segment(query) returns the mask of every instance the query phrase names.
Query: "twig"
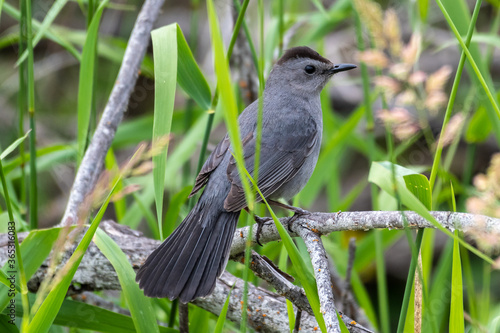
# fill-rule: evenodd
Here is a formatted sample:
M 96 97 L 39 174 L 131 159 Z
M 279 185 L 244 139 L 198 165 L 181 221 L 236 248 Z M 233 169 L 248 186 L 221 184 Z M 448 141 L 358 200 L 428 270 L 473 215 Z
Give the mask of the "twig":
M 178 303 L 179 315 L 179 329 L 180 333 L 189 333 L 189 316 L 188 305 L 189 304 L 180 302 Z
M 118 76 L 97 128 L 76 175 L 61 224 L 66 225 L 77 223 L 78 211 L 86 196 L 92 191 L 102 169 L 104 159 L 110 147 L 118 126 L 121 121 L 139 74 L 139 70 L 150 39 L 150 32 L 165 0 L 146 0 L 139 14 L 128 42 Z
M 317 284 L 318 292 L 322 313 L 325 321 L 327 332 L 339 333 L 341 332 L 335 306 L 331 282 L 331 279 L 328 267 L 328 261 L 323 244 L 319 235 L 306 227 L 294 223 L 292 229 L 304 240 L 310 256 Z
M 355 255 L 356 247 L 356 238 L 352 237 L 351 239 L 350 237 L 348 252 L 349 253 L 348 258 L 347 270 L 346 271 L 345 285 L 343 289 L 342 299 L 343 309 L 347 315 L 352 316 L 352 314 L 349 309 L 348 302 L 348 296 L 351 291 L 351 281 L 352 271 L 354 264 Z
M 300 333 L 299 332 L 301 328 L 300 327 L 301 322 L 302 312 L 300 309 L 298 309 L 296 315 L 295 320 L 294 331 L 292 332 L 296 333 Z
M 276 292 L 280 295 L 283 296 L 289 300 L 301 310 L 307 311 L 310 315 L 314 315 L 312 309 L 302 288 L 296 286 L 285 277 L 282 272 L 278 271 L 267 261 L 261 256 L 252 250 L 250 267 L 256 276 L 266 281 L 275 288 Z M 241 255 L 233 259 L 237 261 L 242 261 L 245 255 L 241 254 Z

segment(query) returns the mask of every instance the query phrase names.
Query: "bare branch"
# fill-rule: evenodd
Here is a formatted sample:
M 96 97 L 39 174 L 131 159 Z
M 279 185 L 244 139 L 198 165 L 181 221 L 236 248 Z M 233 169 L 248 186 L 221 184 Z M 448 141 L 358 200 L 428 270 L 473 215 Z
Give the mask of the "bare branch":
M 366 231 L 374 229 L 403 229 L 404 225 L 401 212 L 397 211 L 364 211 L 358 212 L 316 213 L 302 216 L 296 219 L 294 223 L 306 226 L 311 229 L 316 229 L 320 235 L 325 235 L 337 231 Z M 500 239 L 500 219 L 493 218 L 482 215 L 477 215 L 465 213 L 439 212 L 430 212 L 434 218 L 444 227 L 452 231 L 456 229 L 460 230 L 469 235 L 485 234 Z M 405 217 L 409 228 L 413 229 L 426 228 L 435 228 L 432 224 L 416 213 L 409 211 L 405 211 Z M 233 243 L 231 249 L 231 254 L 236 255 L 244 251 L 246 239 L 248 235 L 248 226 L 237 230 L 233 239 Z M 263 225 L 259 240 L 263 244 L 280 239 L 279 234 L 272 221 Z M 281 218 L 280 221 L 288 230 L 288 222 L 289 218 Z M 254 226 L 253 244 L 255 244 L 255 233 L 257 228 Z M 291 233 L 292 237 L 298 235 L 295 233 Z
M 305 226 L 316 229 L 322 234 L 343 230 L 369 230 L 375 228 L 402 228 L 403 224 L 400 212 L 353 212 L 351 213 L 314 213 L 298 218 L 294 227 Z M 250 326 L 263 332 L 281 332 L 289 329 L 286 304 L 284 298 L 264 289 L 249 285 L 249 318 Z M 72 294 L 87 291 L 121 289 L 114 268 L 93 243 L 84 256 L 68 293 Z M 101 226 L 115 241 L 125 253 L 134 268 L 138 269 L 148 256 L 161 242 L 144 237 L 141 233 L 110 221 L 102 221 Z M 238 323 L 241 318 L 241 304 L 243 288 L 243 281 L 226 272 L 219 280 L 212 295 L 203 299 L 198 299 L 194 303 L 215 314 L 219 314 L 233 283 L 235 287 L 231 295 L 228 319 Z M 487 232 L 491 235 L 500 236 L 500 220 L 483 216 L 461 213 L 433 212 L 434 217 L 444 226 L 450 228 L 454 226 L 466 232 L 483 233 Z M 45 277 L 49 263 L 47 259 L 39 270 L 31 278 L 28 285 L 31 291 L 36 291 Z M 231 252 L 235 255 L 241 253 L 244 248 L 239 242 L 244 242 L 249 229 L 243 228 L 236 231 Z M 268 224 L 263 227 L 260 240 L 264 243 L 278 240 L 279 236 L 274 226 Z M 411 228 L 433 227 L 415 213 L 406 212 L 406 218 Z M 303 310 L 301 324 L 302 331 L 314 330 L 317 324 L 313 316 Z M 8 234 L 0 234 L 0 253 L 0 264 L 4 264 L 7 259 Z M 68 259 L 77 245 L 72 243 L 62 255 L 64 263 Z M 364 328 L 348 325 L 350 332 L 367 332 Z M 285 290 L 289 295 L 293 292 L 297 295 L 303 293 L 294 288 L 293 290 Z M 21 233 L 17 236 L 22 241 L 28 233 Z M 288 218 L 282 218 L 280 222 L 287 226 Z M 283 286 L 287 280 L 283 278 Z
M 97 128 L 76 175 L 61 224 L 65 225 L 76 224 L 78 215 L 78 211 L 85 198 L 92 190 L 100 174 L 105 157 L 110 147 L 118 126 L 121 121 L 136 82 L 142 61 L 149 43 L 151 30 L 165 0 L 146 0 L 139 14 L 128 42 L 118 76 Z
M 304 241 L 308 250 L 311 260 L 316 280 L 321 308 L 321 312 L 324 318 L 327 332 L 339 333 L 341 332 L 337 316 L 332 288 L 330 273 L 328 267 L 328 261 L 322 241 L 319 235 L 305 227 L 294 224 L 292 227 Z

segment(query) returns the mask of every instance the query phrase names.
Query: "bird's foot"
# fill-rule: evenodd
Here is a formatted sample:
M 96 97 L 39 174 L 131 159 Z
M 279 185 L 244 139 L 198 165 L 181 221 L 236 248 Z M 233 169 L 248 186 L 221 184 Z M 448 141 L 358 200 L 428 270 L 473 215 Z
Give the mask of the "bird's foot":
M 257 224 L 256 239 L 256 243 L 260 245 L 260 246 L 264 246 L 260 243 L 260 235 L 262 230 L 262 226 L 266 223 L 273 220 L 269 217 L 260 217 L 256 215 L 254 215 L 254 219 Z
M 298 207 L 292 207 L 295 209 L 289 209 L 293 211 L 294 211 L 294 215 L 288 219 L 288 229 L 290 232 L 294 232 L 291 229 L 291 227 L 296 220 L 300 217 L 311 214 L 312 213 L 308 211 Z

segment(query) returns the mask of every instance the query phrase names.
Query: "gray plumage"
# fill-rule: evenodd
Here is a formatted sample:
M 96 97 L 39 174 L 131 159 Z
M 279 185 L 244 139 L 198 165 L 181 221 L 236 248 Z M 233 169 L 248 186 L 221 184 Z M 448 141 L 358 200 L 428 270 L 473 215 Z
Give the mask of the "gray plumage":
M 197 178 L 190 197 L 204 187 L 205 188 L 197 204 L 175 231 L 150 255 L 138 272 L 136 279 L 146 295 L 152 297 L 178 298 L 184 303 L 210 294 L 215 286 L 216 278 L 222 274 L 229 256 L 229 250 L 240 212 L 247 206 L 239 174 L 233 157 L 228 135 L 226 135 L 205 162 Z M 320 102 L 320 92 L 334 73 L 354 68 L 354 65 L 335 65 L 306 46 L 289 49 L 272 69 L 263 94 L 263 122 L 258 185 L 264 196 L 271 199 L 290 199 L 304 187 L 313 172 L 319 155 L 322 133 L 322 112 Z M 258 105 L 256 100 L 242 112 L 239 118 L 239 126 L 243 145 L 245 164 L 248 171 L 253 175 Z

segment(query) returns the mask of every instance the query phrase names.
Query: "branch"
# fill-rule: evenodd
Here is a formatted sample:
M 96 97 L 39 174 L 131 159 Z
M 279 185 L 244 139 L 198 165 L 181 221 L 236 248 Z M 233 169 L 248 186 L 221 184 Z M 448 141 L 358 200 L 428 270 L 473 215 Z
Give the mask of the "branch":
M 341 332 L 337 316 L 332 287 L 332 283 L 328 267 L 328 261 L 323 244 L 319 235 L 305 227 L 299 226 L 294 224 L 293 226 L 295 230 L 304 241 L 308 250 L 316 279 L 321 311 L 325 321 L 327 332 L 337 333 Z
M 366 231 L 374 229 L 404 229 L 404 224 L 401 211 L 364 211 L 360 212 L 314 213 L 298 217 L 294 223 L 306 226 L 310 229 L 316 229 L 318 234 L 322 235 L 326 235 L 336 231 Z M 459 229 L 469 236 L 476 236 L 480 237 L 486 235 L 500 239 L 500 219 L 479 215 L 464 213 L 441 212 L 435 211 L 430 213 L 442 226 L 450 230 Z M 409 229 L 431 228 L 435 228 L 434 225 L 416 213 L 409 211 L 404 211 L 405 216 Z M 236 255 L 244 251 L 249 227 L 244 227 L 236 231 L 231 248 L 231 254 Z M 268 222 L 263 225 L 259 241 L 263 244 L 274 241 L 280 240 L 279 234 L 273 222 Z M 288 230 L 288 222 L 289 218 L 281 218 L 280 221 Z M 257 227 L 254 225 L 253 230 L 252 245 L 255 245 L 255 235 Z M 299 236 L 295 233 L 289 233 L 292 237 Z
M 304 225 L 323 234 L 343 230 L 369 230 L 375 228 L 402 228 L 401 212 L 353 212 L 351 213 L 315 213 L 296 219 L 297 226 Z M 249 284 L 249 322 L 253 328 L 266 332 L 281 332 L 289 330 L 285 298 L 261 288 L 255 287 Z M 99 290 L 119 290 L 120 285 L 113 267 L 92 242 L 82 260 L 69 291 L 70 294 Z M 126 254 L 134 268 L 138 269 L 149 255 L 161 242 L 144 237 L 141 233 L 110 221 L 102 221 L 101 228 L 108 233 Z M 241 319 L 241 297 L 243 290 L 243 281 L 225 272 L 217 283 L 215 291 L 208 297 L 196 300 L 194 303 L 215 314 L 219 314 L 233 283 L 235 287 L 231 295 L 228 319 L 237 322 Z M 476 233 L 489 233 L 490 237 L 500 237 L 500 220 L 483 216 L 461 213 L 433 212 L 434 217 L 445 227 L 452 227 L 455 220 L 457 228 L 467 232 L 472 230 Z M 248 231 L 245 227 L 236 231 L 231 252 L 236 259 L 236 255 L 242 253 L 246 236 Z M 48 265 L 48 259 L 30 279 L 28 287 L 35 292 L 45 277 Z M 260 241 L 265 243 L 280 239 L 274 225 L 267 224 L 263 227 Z M 424 227 L 432 227 L 432 225 L 414 213 L 406 212 L 407 220 L 411 228 Z M 313 330 L 317 325 L 313 317 L 306 310 L 302 312 L 301 327 L 303 331 Z M 0 234 L 0 265 L 7 261 L 8 234 Z M 303 292 L 294 286 L 287 289 L 283 278 L 283 293 L 299 295 Z M 67 261 L 77 244 L 71 244 L 62 255 L 62 260 Z M 351 326 L 350 331 L 366 332 L 366 330 Z M 18 237 L 22 241 L 29 233 L 19 233 Z M 308 306 L 297 301 L 300 296 L 294 302 L 304 309 Z M 288 218 L 281 218 L 280 222 L 287 226 Z M 300 307 L 295 306 L 294 312 Z M 279 286 L 276 282 L 272 286 Z
M 66 225 L 75 224 L 78 218 L 78 211 L 85 198 L 93 189 L 99 176 L 106 154 L 110 147 L 118 126 L 122 119 L 139 74 L 140 67 L 150 40 L 150 32 L 165 0 L 146 0 L 139 14 L 128 42 L 118 76 L 97 128 L 76 175 L 61 224 Z

